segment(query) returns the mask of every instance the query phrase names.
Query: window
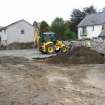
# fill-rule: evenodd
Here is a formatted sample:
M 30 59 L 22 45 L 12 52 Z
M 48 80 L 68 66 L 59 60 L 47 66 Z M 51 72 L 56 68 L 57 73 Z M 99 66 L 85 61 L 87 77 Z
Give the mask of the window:
M 22 34 L 24 34 L 25 33 L 23 29 L 19 32 Z
M 93 32 L 94 30 L 94 25 L 93 27 Z
M 88 27 L 85 26 L 81 27 L 81 28 L 79 32 L 81 37 L 86 36 L 87 36 L 87 28 Z
M 82 35 L 82 30 L 80 30 L 80 35 Z
M 83 28 L 83 36 L 87 36 L 87 30 L 85 25 Z
M 0 43 L 1 41 L 1 34 L 0 36 Z

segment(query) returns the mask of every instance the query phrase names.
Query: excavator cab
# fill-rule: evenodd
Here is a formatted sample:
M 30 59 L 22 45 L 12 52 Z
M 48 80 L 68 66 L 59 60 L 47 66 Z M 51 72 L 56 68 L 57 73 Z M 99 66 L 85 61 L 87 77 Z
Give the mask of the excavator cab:
M 41 34 L 39 39 L 40 45 L 40 51 L 43 53 L 54 53 L 55 51 L 54 44 L 56 40 L 55 33 L 51 32 L 46 32 Z
M 45 43 L 50 41 L 51 42 L 56 42 L 56 34 L 52 32 L 44 32 L 46 33 L 42 33 L 41 37 L 42 41 L 42 43 Z

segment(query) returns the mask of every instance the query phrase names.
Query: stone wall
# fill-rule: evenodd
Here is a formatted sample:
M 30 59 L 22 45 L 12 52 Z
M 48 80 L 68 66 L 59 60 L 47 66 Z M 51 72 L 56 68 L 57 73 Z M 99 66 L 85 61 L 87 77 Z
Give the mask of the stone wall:
M 94 38 L 96 39 L 86 40 L 80 40 L 76 41 L 66 42 L 64 43 L 68 45 L 68 44 L 74 46 L 84 46 L 89 47 L 94 50 L 98 51 L 100 53 L 105 54 L 105 39 L 96 38 L 98 39 Z
M 90 41 L 92 50 L 93 49 L 94 49 L 99 52 L 105 54 L 105 40 L 101 39 L 93 39 L 91 40 Z

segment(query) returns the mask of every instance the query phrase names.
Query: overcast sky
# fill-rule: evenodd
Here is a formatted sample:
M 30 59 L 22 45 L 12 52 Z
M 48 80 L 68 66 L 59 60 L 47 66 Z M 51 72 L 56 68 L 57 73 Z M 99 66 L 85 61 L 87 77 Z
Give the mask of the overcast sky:
M 21 19 L 24 19 L 31 23 L 33 23 L 34 20 L 39 21 L 46 20 L 50 24 L 53 19 L 58 16 L 61 17 L 62 17 L 66 20 L 67 20 L 71 17 L 70 16 L 72 9 L 77 8 L 82 9 L 82 8 L 87 6 L 94 5 L 98 10 L 103 8 L 104 6 L 105 8 L 105 0 L 0 0 L 0 26 L 4 26 Z

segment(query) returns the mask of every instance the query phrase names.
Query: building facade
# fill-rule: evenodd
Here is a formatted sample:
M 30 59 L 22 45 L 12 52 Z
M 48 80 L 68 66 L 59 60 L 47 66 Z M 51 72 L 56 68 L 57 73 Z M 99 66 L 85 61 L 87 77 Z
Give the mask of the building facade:
M 90 38 L 98 37 L 100 34 L 105 28 L 105 12 L 101 12 L 103 13 L 97 13 L 89 15 L 88 15 L 79 23 L 78 28 L 78 39 L 83 39 L 88 38 L 92 39 Z
M 8 44 L 16 42 L 17 43 L 22 43 L 33 42 L 34 40 L 34 28 L 31 24 L 24 20 L 20 20 L 18 21 L 13 23 L 5 27 L 0 28 L 0 32 L 1 42 L 3 44 Z

